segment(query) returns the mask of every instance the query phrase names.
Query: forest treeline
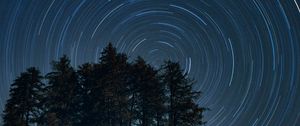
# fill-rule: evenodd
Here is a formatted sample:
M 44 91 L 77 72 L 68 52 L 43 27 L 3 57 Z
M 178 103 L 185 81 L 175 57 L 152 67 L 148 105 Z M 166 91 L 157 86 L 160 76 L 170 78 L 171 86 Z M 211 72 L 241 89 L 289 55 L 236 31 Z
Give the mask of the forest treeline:
M 111 43 L 103 49 L 98 63 L 86 63 L 81 65 L 76 69 L 70 65 L 70 61 L 67 56 L 63 56 L 57 61 L 52 61 L 52 71 L 43 76 L 37 68 L 33 67 L 29 68 L 18 76 L 11 85 L 9 97 L 5 106 L 5 109 L 2 115 L 4 126 L 27 126 L 31 125 L 46 126 L 191 126 L 204 124 L 202 115 L 206 108 L 200 106 L 195 102 L 199 97 L 201 92 L 193 90 L 193 85 L 195 81 L 187 77 L 177 62 L 167 61 L 158 69 L 148 64 L 140 57 L 129 64 L 126 54 L 118 53 Z

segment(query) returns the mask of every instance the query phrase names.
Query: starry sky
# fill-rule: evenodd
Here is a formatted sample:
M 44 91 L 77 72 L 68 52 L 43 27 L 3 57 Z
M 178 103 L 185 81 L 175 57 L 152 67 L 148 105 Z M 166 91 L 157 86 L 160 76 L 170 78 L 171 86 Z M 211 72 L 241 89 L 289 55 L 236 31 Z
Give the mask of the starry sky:
M 76 67 L 85 62 L 97 62 L 103 47 L 112 42 L 120 52 L 128 54 L 131 60 L 139 55 L 145 58 L 152 66 L 159 67 L 166 58 L 180 62 L 184 71 L 188 76 L 197 80 L 194 88 L 203 92 L 202 97 L 197 101 L 200 105 L 212 109 L 204 114 L 208 126 L 275 126 L 279 125 L 294 126 L 300 126 L 300 0 L 0 0 L 0 107 L 2 112 L 4 108 L 5 102 L 8 97 L 9 86 L 20 72 L 31 66 L 37 66 L 44 74 L 50 71 L 51 67 L 50 62 L 56 60 L 64 54 L 70 57 L 72 65 Z

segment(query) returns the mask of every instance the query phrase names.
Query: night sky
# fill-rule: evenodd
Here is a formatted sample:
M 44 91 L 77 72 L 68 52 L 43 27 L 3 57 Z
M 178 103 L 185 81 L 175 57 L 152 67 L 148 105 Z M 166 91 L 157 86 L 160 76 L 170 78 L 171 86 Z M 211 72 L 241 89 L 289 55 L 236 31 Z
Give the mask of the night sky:
M 130 0 L 124 1 L 108 0 L 0 0 L 0 104 L 2 113 L 7 98 L 10 85 L 17 76 L 31 66 L 37 66 L 43 74 L 49 72 L 51 68 L 50 61 L 56 60 L 64 54 L 69 56 L 74 67 L 86 62 L 97 62 L 103 47 L 112 42 L 120 52 L 127 53 L 132 61 L 138 55 L 143 57 L 151 64 L 158 68 L 166 58 L 180 62 L 184 71 L 188 76 L 197 80 L 195 89 L 203 91 L 203 95 L 198 101 L 199 105 L 210 108 L 204 115 L 208 126 L 275 126 L 279 125 L 292 126 L 300 126 L 300 0 Z

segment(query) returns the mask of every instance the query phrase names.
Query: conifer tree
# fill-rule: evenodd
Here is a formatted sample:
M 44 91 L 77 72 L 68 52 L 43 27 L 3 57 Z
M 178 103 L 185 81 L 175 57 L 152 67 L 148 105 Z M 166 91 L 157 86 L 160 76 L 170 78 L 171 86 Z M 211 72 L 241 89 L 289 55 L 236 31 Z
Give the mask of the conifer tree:
M 192 90 L 193 82 L 187 78 L 187 75 L 183 73 L 183 72 L 180 67 L 179 63 L 171 62 L 172 61 L 167 61 L 163 67 L 163 81 L 167 86 L 168 93 L 169 95 L 168 99 L 169 105 L 168 114 L 169 126 L 189 126 L 203 124 L 202 119 L 202 112 L 206 109 L 200 107 L 196 104 L 194 100 L 199 97 L 200 93 Z
M 10 99 L 6 101 L 8 102 L 7 103 L 5 107 L 3 119 L 4 122 L 4 126 L 29 126 L 30 124 L 37 123 L 39 118 L 41 114 L 41 103 L 40 103 L 43 96 L 42 95 L 44 85 L 41 81 L 42 77 L 40 74 L 39 70 L 33 67 L 29 68 L 28 68 L 26 72 L 21 73 L 21 74 L 14 82 L 11 86 L 10 91 Z
M 160 125 L 162 116 L 163 116 L 164 102 L 164 92 L 162 83 L 159 83 L 159 79 L 157 77 L 157 71 L 143 60 L 141 57 L 138 57 L 135 64 L 133 65 L 134 69 L 133 75 L 135 80 L 134 82 L 136 90 L 135 95 L 136 108 L 134 108 L 136 112 L 135 113 L 137 116 L 137 121 L 141 121 L 141 125 L 146 126 L 154 125 L 155 124 Z
M 66 126 L 71 125 L 77 121 L 78 107 L 77 101 L 80 88 L 81 88 L 78 83 L 78 78 L 75 70 L 71 67 L 70 62 L 66 55 L 62 56 L 59 61 L 53 61 L 52 66 L 53 64 L 53 71 L 47 74 L 46 77 L 48 80 L 46 104 L 47 109 L 47 113 L 46 115 L 48 119 L 48 122 L 51 118 L 51 120 L 56 122 L 57 123 L 52 122 L 50 122 L 56 125 L 64 125 Z
M 125 125 L 129 119 L 128 109 L 127 105 L 128 97 L 127 93 L 128 89 L 126 85 L 127 81 L 126 76 L 126 70 L 128 66 L 127 60 L 127 56 L 123 54 L 117 53 L 115 46 L 114 48 L 110 42 L 109 45 L 104 49 L 100 58 L 100 62 L 97 64 L 95 66 L 94 74 L 96 79 L 95 81 L 96 83 L 91 90 L 91 96 L 94 97 L 95 102 L 93 107 L 95 110 L 96 115 L 102 113 L 98 117 L 99 124 L 104 125 Z

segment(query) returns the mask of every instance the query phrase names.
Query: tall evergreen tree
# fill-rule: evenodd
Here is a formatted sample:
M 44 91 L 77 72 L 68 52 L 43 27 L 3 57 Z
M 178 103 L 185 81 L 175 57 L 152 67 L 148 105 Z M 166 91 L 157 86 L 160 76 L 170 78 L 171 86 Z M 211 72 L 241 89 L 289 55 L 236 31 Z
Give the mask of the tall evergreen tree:
M 192 90 L 193 82 L 187 78 L 187 75 L 183 73 L 183 72 L 180 67 L 179 63 L 175 63 L 170 61 L 167 61 L 163 67 L 163 81 L 167 86 L 167 88 L 169 96 L 169 108 L 168 112 L 169 126 L 178 126 L 176 125 L 183 126 L 181 125 L 187 126 L 191 126 L 196 125 L 203 124 L 202 119 L 202 112 L 206 109 L 201 107 L 200 107 L 196 104 L 194 100 L 199 97 L 200 93 L 201 92 L 194 91 Z
M 100 62 L 97 64 L 95 64 L 95 68 L 93 73 L 96 80 L 95 79 L 96 84 L 92 87 L 90 96 L 95 100 L 93 104 L 94 104 L 93 108 L 95 114 L 97 118 L 98 123 L 97 124 L 110 126 L 109 125 L 115 126 L 113 125 L 124 125 L 128 122 L 129 118 L 128 109 L 127 105 L 128 97 L 127 93 L 128 89 L 126 85 L 127 81 L 126 76 L 126 70 L 129 65 L 127 62 L 127 56 L 123 54 L 117 53 L 115 46 L 114 48 L 110 42 L 107 47 L 105 47 L 100 58 Z
M 28 126 L 33 123 L 37 123 L 42 111 L 41 106 L 42 95 L 44 85 L 41 81 L 42 77 L 40 74 L 39 70 L 33 67 L 30 68 L 28 68 L 26 72 L 21 73 L 20 77 L 17 78 L 11 86 L 10 93 L 10 98 L 11 99 L 7 100 L 7 103 L 5 107 L 3 119 L 4 123 L 4 126 Z
M 141 125 L 146 126 L 154 125 L 156 123 L 157 125 L 161 125 L 161 119 L 163 115 L 164 103 L 164 88 L 162 84 L 163 83 L 159 83 L 159 79 L 157 77 L 157 70 L 156 70 L 148 64 L 140 57 L 138 57 L 135 64 L 133 66 L 134 72 L 132 73 L 135 78 L 134 77 L 135 90 L 134 94 L 136 99 L 132 99 L 136 102 L 135 111 L 136 116 L 137 114 L 137 121 L 141 121 Z
M 78 105 L 77 103 L 79 91 L 81 87 L 79 86 L 78 82 L 78 78 L 75 70 L 71 67 L 70 62 L 66 55 L 62 56 L 59 61 L 53 61 L 53 71 L 47 74 L 46 77 L 48 79 L 47 94 L 47 101 L 46 105 L 47 109 L 47 114 L 48 121 L 56 121 L 54 122 L 50 122 L 48 123 L 53 123 L 56 125 L 63 125 L 67 126 L 77 122 L 78 121 L 77 116 L 79 110 L 78 109 Z

